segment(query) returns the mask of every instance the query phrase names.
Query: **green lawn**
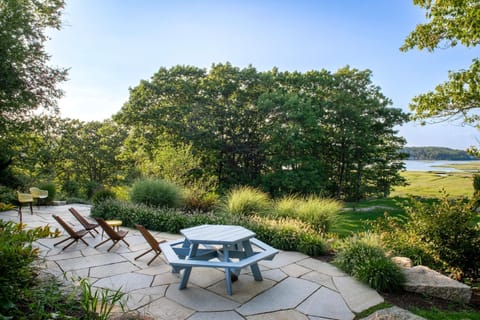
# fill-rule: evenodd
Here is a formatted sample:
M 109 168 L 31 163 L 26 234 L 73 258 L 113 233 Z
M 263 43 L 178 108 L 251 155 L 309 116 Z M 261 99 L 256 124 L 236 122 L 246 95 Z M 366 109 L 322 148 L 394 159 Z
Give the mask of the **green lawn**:
M 394 198 L 367 200 L 354 203 L 346 203 L 345 206 L 346 210 L 341 212 L 340 217 L 340 221 L 336 225 L 334 231 L 338 233 L 342 236 L 347 236 L 353 233 L 369 230 L 371 227 L 369 223 L 379 218 L 384 217 L 386 213 L 391 216 L 403 216 L 404 212 L 399 203 L 406 199 L 395 197 Z

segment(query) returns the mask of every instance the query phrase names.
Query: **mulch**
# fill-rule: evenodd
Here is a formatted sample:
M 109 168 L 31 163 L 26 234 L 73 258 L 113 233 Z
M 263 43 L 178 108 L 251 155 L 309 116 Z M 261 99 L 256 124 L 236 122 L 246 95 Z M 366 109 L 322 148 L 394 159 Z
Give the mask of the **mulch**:
M 384 297 L 385 301 L 404 309 L 418 308 L 421 309 L 434 309 L 456 311 L 460 311 L 464 310 L 469 311 L 476 311 L 480 312 L 480 292 L 476 291 L 472 296 L 471 302 L 467 305 L 455 303 L 454 302 L 442 299 L 404 291 L 400 292 L 390 293 L 379 292 Z

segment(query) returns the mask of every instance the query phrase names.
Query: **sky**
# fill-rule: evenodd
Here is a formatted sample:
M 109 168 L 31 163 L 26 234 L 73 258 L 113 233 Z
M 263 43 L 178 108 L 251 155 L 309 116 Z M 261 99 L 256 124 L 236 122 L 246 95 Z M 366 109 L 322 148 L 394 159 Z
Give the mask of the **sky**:
M 69 69 L 69 80 L 60 86 L 66 93 L 59 103 L 62 116 L 87 121 L 107 119 L 119 111 L 129 97 L 129 88 L 134 88 L 142 80 L 149 80 L 160 68 L 178 65 L 191 65 L 207 69 L 214 63 L 229 63 L 240 68 L 252 65 L 259 71 L 271 70 L 275 66 L 281 71 L 304 71 L 325 69 L 333 72 L 347 65 L 360 70 L 371 69 L 373 83 L 381 88 L 382 93 L 393 101 L 393 106 L 409 112 L 409 103 L 414 96 L 434 89 L 436 85 L 448 80 L 448 72 L 468 68 L 475 57 L 480 57 L 479 48 L 458 47 L 436 50 L 432 53 L 415 49 L 407 52 L 399 52 L 404 40 L 417 24 L 426 22 L 424 12 L 407 0 L 386 1 L 382 0 L 290 0 L 187 0 L 177 1 L 143 0 L 67 0 L 63 16 L 63 26 L 60 31 L 52 30 L 48 33 L 51 39 L 46 44 L 47 51 L 51 56 L 51 64 Z M 463 149 L 480 143 L 480 133 L 477 129 L 449 122 L 426 126 L 410 123 L 398 128 L 399 134 L 407 140 L 407 146 L 440 146 Z

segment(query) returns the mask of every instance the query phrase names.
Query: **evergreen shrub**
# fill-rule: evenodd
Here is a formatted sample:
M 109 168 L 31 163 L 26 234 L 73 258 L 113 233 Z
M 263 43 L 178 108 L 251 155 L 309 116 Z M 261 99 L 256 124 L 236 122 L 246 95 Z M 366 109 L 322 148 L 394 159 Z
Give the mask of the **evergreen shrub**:
M 65 196 L 68 197 L 79 197 L 80 193 L 80 185 L 77 181 L 73 180 L 68 180 L 64 182 L 62 186 L 62 190 Z
M 94 193 L 93 197 L 92 198 L 92 202 L 95 204 L 97 204 L 104 201 L 108 199 L 114 199 L 116 198 L 116 194 L 112 191 L 108 189 L 103 189 Z

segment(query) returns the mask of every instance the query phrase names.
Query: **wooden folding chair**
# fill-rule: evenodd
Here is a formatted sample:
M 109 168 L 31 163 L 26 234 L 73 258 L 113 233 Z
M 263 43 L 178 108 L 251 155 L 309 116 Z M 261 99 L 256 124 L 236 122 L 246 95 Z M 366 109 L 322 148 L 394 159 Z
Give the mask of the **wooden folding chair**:
M 68 244 L 62 248 L 62 252 L 64 250 L 74 243 L 78 242 L 78 240 L 82 240 L 81 241 L 88 246 L 88 245 L 89 244 L 82 239 L 88 232 L 87 230 L 82 230 L 76 231 L 72 229 L 69 224 L 66 223 L 63 219 L 58 216 L 54 215 L 52 215 L 54 218 L 63 228 L 69 235 L 69 237 L 65 239 L 54 244 L 54 246 L 55 246 L 71 239 L 74 239 Z
M 160 248 L 159 244 L 167 241 L 165 240 L 157 241 L 153 236 L 144 226 L 136 224 L 135 226 L 141 233 L 150 246 L 151 248 L 147 251 L 136 257 L 135 256 L 135 260 L 136 260 L 144 255 L 153 251 L 155 252 L 155 256 L 146 264 L 149 265 L 154 261 L 154 259 L 158 257 L 162 251 Z
M 94 247 L 96 248 L 110 240 L 113 240 L 113 245 L 106 251 L 110 251 L 120 240 L 124 242 L 129 248 L 129 243 L 125 241 L 124 237 L 127 235 L 128 231 L 115 231 L 104 219 L 100 218 L 95 218 L 95 219 L 99 224 L 105 232 L 109 238 L 98 244 Z
M 91 223 L 84 218 L 75 208 L 72 207 L 68 209 L 72 214 L 82 225 L 90 234 L 91 236 L 95 238 L 95 235 L 90 231 L 94 230 L 98 235 L 100 233 L 95 229 L 100 226 L 99 225 L 98 223 Z

